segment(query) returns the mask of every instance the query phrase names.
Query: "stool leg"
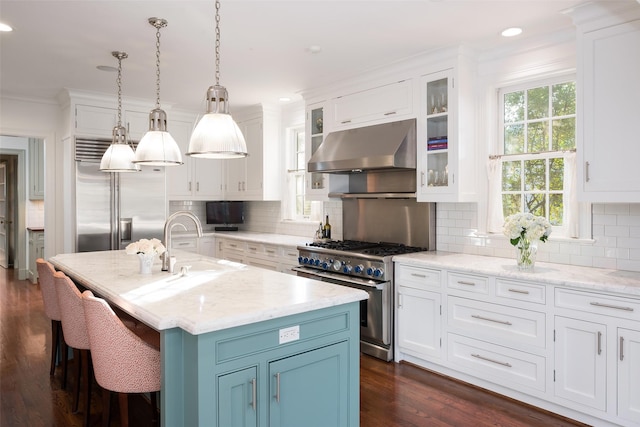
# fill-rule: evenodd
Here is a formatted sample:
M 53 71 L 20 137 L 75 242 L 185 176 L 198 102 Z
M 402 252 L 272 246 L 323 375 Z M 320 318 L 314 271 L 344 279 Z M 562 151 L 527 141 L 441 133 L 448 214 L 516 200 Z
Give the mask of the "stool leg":
M 121 427 L 129 427 L 128 410 L 128 393 L 118 393 L 118 397 L 120 412 Z
M 150 395 L 151 399 L 152 419 L 151 417 L 152 422 L 152 426 L 157 427 L 159 426 L 157 401 L 157 392 L 151 392 Z
M 63 336 L 62 351 L 61 353 L 63 369 L 63 373 L 62 388 L 66 390 L 67 380 L 67 376 L 68 354 L 68 348 Z
M 111 391 L 103 388 L 102 390 L 103 404 L 102 423 L 102 427 L 109 427 L 110 422 L 111 402 Z
M 86 384 L 85 391 L 86 389 L 86 394 L 85 401 L 86 399 L 85 412 L 85 427 L 90 427 L 91 415 L 91 393 L 93 378 L 93 373 L 92 363 L 90 355 L 89 350 L 83 350 L 82 353 L 85 360 L 83 361 L 84 369 L 83 377 L 84 377 Z
M 60 348 L 59 336 L 60 322 L 55 320 L 51 320 L 52 335 L 51 348 L 51 358 L 50 375 L 54 375 L 56 363 L 57 355 Z
M 82 363 L 81 350 L 73 348 L 73 352 L 74 356 L 74 361 L 76 364 L 76 381 L 74 387 L 74 400 L 72 412 L 74 414 L 78 412 L 79 401 L 80 389 L 80 384 L 83 379 L 83 375 L 81 373 Z

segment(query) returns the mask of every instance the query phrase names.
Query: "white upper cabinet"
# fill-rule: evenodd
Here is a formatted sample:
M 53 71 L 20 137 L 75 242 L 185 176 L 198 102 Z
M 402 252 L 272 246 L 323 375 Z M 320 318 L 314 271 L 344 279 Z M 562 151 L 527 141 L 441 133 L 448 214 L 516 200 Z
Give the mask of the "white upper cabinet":
M 193 128 L 193 122 L 168 119 L 167 129 L 176 141 L 182 154 L 183 165 L 166 167 L 167 179 L 167 193 L 169 200 L 221 200 L 223 196 L 223 176 L 224 164 L 222 160 L 204 159 L 190 157 L 185 154 L 188 150 L 191 132 Z
M 592 16 L 602 16 L 593 11 L 593 5 L 587 5 L 574 12 L 574 19 L 578 27 L 578 68 L 577 150 L 578 166 L 577 171 L 579 200 L 594 202 L 640 202 L 640 170 L 637 166 L 637 160 L 640 156 L 640 138 L 637 127 L 640 93 L 640 25 L 640 9 L 636 2 L 629 2 L 632 8 L 618 15 L 622 21 L 614 22 L 611 18 L 594 20 Z
M 333 122 L 335 129 L 340 129 L 400 120 L 409 117 L 413 112 L 413 81 L 409 79 L 338 97 L 331 101 L 330 106 Z
M 283 174 L 281 157 L 282 147 L 280 132 L 281 113 L 278 108 L 264 105 L 257 105 L 234 116 L 245 138 L 248 154 L 246 158 L 225 160 L 226 178 L 224 197 L 229 200 L 262 201 L 281 199 Z
M 460 56 L 451 67 L 422 76 L 420 80 L 420 112 L 417 122 L 417 200 L 427 202 L 452 202 L 475 201 L 477 197 L 477 166 L 478 160 L 476 155 L 475 120 L 473 88 L 474 67 L 470 62 Z
M 111 138 L 113 130 L 117 123 L 117 108 L 77 104 L 75 107 L 75 134 L 79 136 L 105 138 Z M 126 109 L 122 111 L 121 124 L 126 128 L 130 139 L 135 141 L 139 141 L 149 128 L 149 112 L 139 111 L 130 109 Z

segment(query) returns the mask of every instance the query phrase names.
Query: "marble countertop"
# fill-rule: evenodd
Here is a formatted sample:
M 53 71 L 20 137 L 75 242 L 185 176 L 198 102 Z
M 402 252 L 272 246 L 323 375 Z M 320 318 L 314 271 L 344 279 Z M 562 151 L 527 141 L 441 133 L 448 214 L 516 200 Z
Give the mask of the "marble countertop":
M 210 236 L 262 243 L 280 246 L 290 246 L 292 247 L 303 246 L 313 241 L 313 239 L 300 236 L 288 235 L 272 233 L 266 233 L 242 231 L 230 231 L 226 232 L 214 231 L 204 231 L 203 236 Z M 195 238 L 196 234 L 192 232 L 175 232 L 172 234 L 172 238 Z
M 536 262 L 532 272 L 523 272 L 518 270 L 514 259 L 444 252 L 420 252 L 410 254 L 395 256 L 393 261 L 417 266 L 448 269 L 463 272 L 497 276 L 552 285 L 565 286 L 590 290 L 621 294 L 628 296 L 640 297 L 640 273 L 636 272 L 576 266 L 552 263 Z
M 191 265 L 191 270 L 187 276 L 162 272 L 160 260 L 155 260 L 151 274 L 139 274 L 139 259 L 122 251 L 89 252 L 57 255 L 49 260 L 58 269 L 63 271 L 79 284 L 89 289 L 155 329 L 162 330 L 178 327 L 194 335 L 210 332 L 362 300 L 368 297 L 366 292 L 355 289 L 203 256 L 184 251 L 173 250 L 178 259 L 175 271 L 179 272 L 182 266 Z

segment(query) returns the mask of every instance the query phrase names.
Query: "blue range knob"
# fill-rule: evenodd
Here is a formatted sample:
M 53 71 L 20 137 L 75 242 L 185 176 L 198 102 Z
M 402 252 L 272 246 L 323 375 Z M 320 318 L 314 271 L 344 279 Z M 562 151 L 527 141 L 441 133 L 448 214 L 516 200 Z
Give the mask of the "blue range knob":
M 362 265 L 357 265 L 354 269 L 355 273 L 358 273 L 359 274 L 363 272 L 364 268 Z
M 303 261 L 303 257 L 301 256 L 298 257 L 298 262 L 301 264 L 305 263 Z
M 381 277 L 383 275 L 383 271 L 380 269 L 375 269 L 374 273 L 374 277 Z
M 328 270 L 329 265 L 326 261 L 322 263 L 322 268 L 326 270 L 327 268 Z
M 366 274 L 370 276 L 373 275 L 374 271 L 372 267 L 368 267 L 366 271 Z
M 319 266 L 320 265 L 320 261 L 319 259 L 315 259 L 313 262 L 313 263 L 315 266 Z
M 352 269 L 353 268 L 349 265 L 344 265 L 343 270 L 344 273 L 350 273 Z

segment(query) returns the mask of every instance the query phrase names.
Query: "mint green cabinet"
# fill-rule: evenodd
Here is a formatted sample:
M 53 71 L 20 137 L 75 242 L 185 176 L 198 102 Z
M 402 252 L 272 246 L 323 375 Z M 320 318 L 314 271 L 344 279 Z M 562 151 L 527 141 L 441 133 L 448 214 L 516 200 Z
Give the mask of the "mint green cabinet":
M 249 368 L 223 375 L 219 377 L 218 388 L 218 407 L 220 408 L 218 416 L 218 425 L 232 427 L 253 427 L 257 426 L 258 415 L 257 410 L 257 369 L 255 366 Z
M 348 388 L 348 342 L 341 342 L 323 348 L 293 356 L 270 363 L 269 370 L 271 381 L 271 392 L 269 410 L 269 427 L 304 427 L 348 426 L 348 404 L 349 399 Z

